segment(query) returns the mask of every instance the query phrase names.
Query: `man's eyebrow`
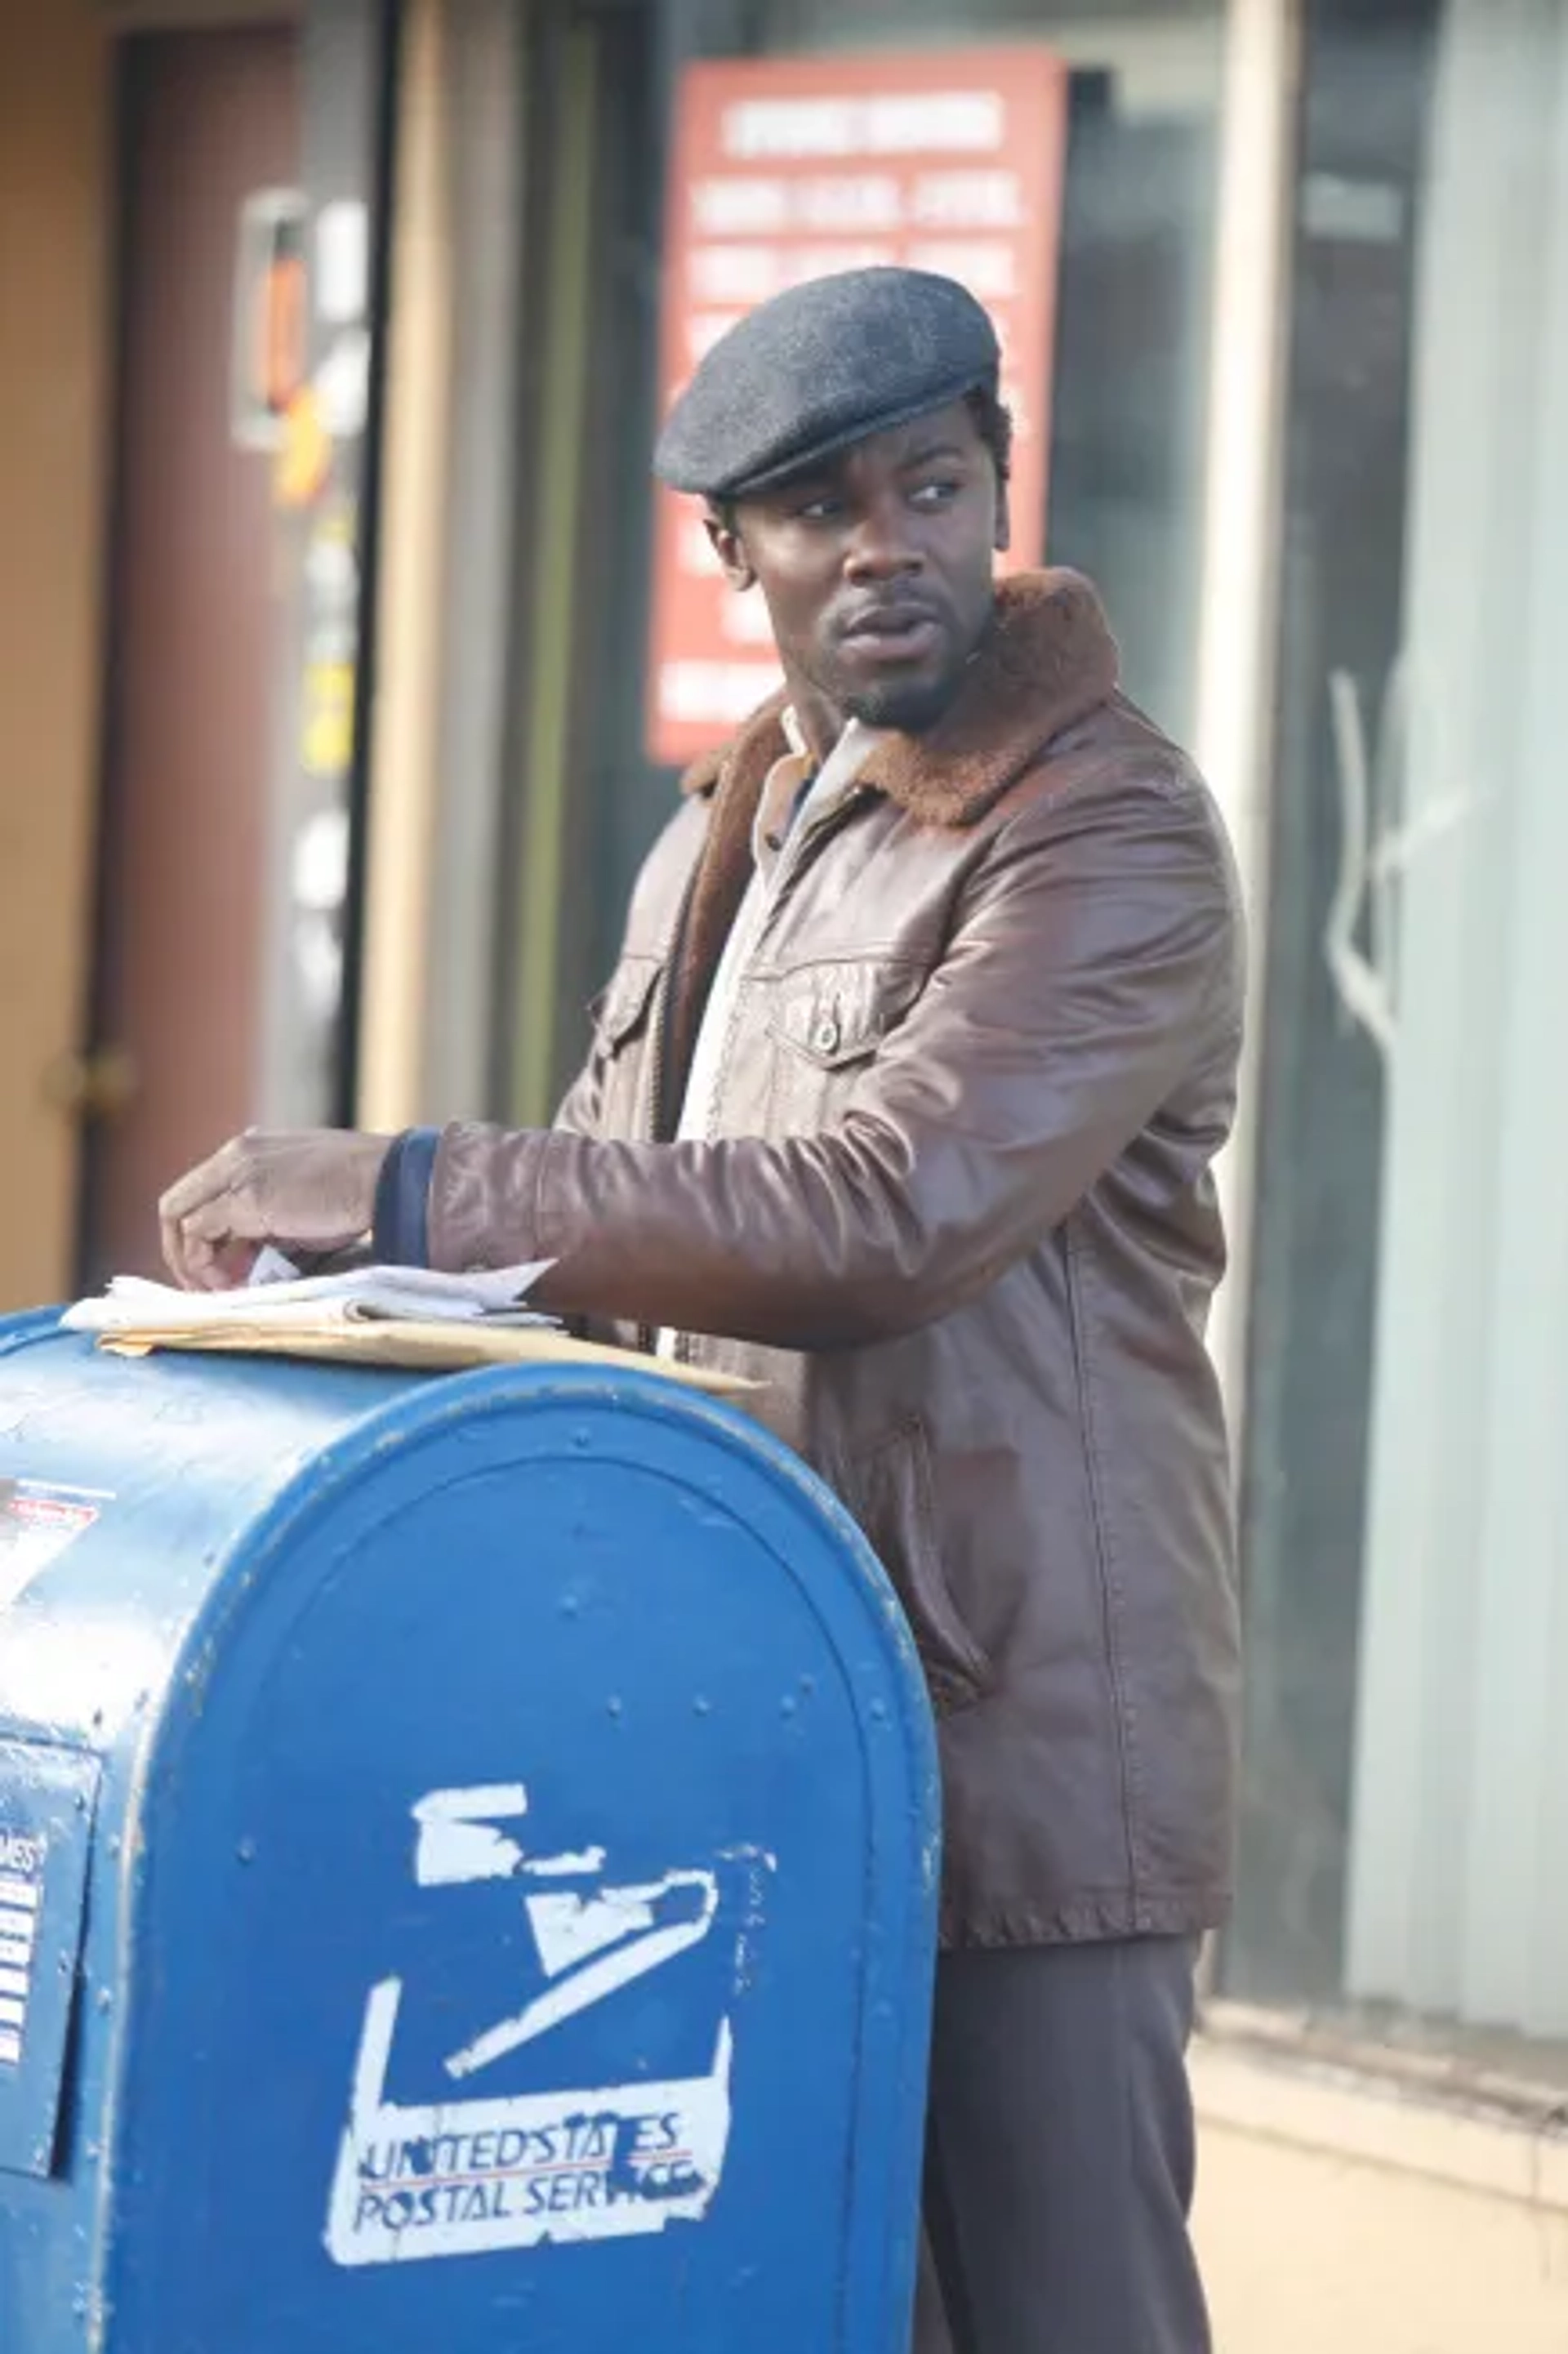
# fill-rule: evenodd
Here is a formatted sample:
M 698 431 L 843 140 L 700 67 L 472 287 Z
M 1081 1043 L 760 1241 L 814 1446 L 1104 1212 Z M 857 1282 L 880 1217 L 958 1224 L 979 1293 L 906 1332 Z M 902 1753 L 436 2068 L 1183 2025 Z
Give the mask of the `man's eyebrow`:
M 939 461 L 950 462 L 964 460 L 969 453 L 958 443 L 948 440 L 920 444 L 897 461 L 901 469 L 913 469 Z

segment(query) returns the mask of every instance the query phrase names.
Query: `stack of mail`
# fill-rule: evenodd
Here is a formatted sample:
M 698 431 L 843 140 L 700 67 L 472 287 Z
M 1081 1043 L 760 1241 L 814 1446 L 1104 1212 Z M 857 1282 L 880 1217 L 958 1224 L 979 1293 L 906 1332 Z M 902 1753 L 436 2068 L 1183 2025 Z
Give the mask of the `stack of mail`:
M 372 1321 L 548 1325 L 554 1320 L 524 1307 L 527 1295 L 550 1263 L 539 1262 L 495 1271 L 460 1276 L 403 1267 L 367 1266 L 333 1274 L 257 1282 L 241 1288 L 193 1293 L 135 1277 L 115 1277 L 103 1295 L 76 1303 L 61 1318 L 64 1328 L 103 1336 L 153 1331 L 162 1334 L 237 1326 L 341 1325 Z
M 580 1340 L 524 1303 L 550 1261 L 461 1277 L 404 1267 L 374 1266 L 303 1279 L 270 1250 L 245 1288 L 193 1294 L 135 1277 L 115 1278 L 102 1296 L 78 1303 L 61 1318 L 65 1328 L 94 1336 L 99 1350 L 138 1358 L 164 1351 L 290 1358 L 436 1373 L 508 1364 L 593 1366 L 601 1372 L 651 1373 L 705 1393 L 743 1401 L 758 1384 L 739 1375 L 650 1359 L 617 1347 Z

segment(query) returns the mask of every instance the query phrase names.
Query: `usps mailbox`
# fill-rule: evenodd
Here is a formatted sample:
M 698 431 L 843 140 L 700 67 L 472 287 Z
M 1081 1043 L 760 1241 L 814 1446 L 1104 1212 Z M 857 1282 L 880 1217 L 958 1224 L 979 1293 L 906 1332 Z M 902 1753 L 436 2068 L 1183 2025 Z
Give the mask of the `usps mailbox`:
M 37 1317 L 0 1328 L 0 2338 L 4 2354 L 585 2354 L 634 2343 L 647 2354 L 905 2354 L 913 2271 L 938 1826 L 933 1744 L 909 1638 L 874 1560 L 826 1490 L 748 1419 L 650 1376 L 529 1368 L 432 1380 L 342 1368 L 172 1357 L 118 1363 Z

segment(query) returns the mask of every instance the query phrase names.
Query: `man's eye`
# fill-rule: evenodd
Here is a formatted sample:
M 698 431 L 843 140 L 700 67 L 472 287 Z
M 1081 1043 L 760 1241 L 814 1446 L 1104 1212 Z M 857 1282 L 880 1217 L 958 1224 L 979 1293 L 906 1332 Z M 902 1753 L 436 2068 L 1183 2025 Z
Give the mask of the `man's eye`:
M 810 521 L 831 519 L 841 511 L 841 503 L 831 495 L 823 494 L 802 504 L 796 511 L 799 517 Z
M 912 494 L 913 503 L 923 507 L 938 507 L 950 503 L 959 493 L 962 486 L 955 480 L 942 479 L 920 484 Z

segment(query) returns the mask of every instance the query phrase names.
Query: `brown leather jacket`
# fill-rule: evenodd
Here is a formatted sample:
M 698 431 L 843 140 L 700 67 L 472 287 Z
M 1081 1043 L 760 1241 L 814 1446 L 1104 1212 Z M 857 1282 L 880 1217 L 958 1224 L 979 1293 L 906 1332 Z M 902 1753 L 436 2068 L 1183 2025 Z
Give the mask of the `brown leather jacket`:
M 767 1382 L 766 1415 L 822 1473 L 862 1522 L 904 1599 L 938 1712 L 946 1791 L 945 1942 L 989 1946 L 1201 1929 L 1222 1915 L 1229 1890 L 1238 1650 L 1227 1440 L 1202 1330 L 1224 1253 L 1210 1166 L 1230 1127 L 1242 1020 L 1243 956 L 1234 873 L 1215 807 L 1186 758 L 1116 692 L 1116 651 L 1089 584 L 1061 571 L 1009 583 L 958 704 L 934 732 L 880 745 L 852 799 L 800 844 L 742 981 L 719 1079 L 715 1140 L 670 1143 L 705 991 L 748 873 L 751 812 L 784 740 L 776 706 L 693 778 L 634 894 L 621 960 L 596 1011 L 597 1047 L 554 1132 L 444 1131 L 429 1198 L 432 1263 L 449 1267 L 555 1255 L 549 1299 L 561 1311 L 683 1331 L 686 1354 Z

